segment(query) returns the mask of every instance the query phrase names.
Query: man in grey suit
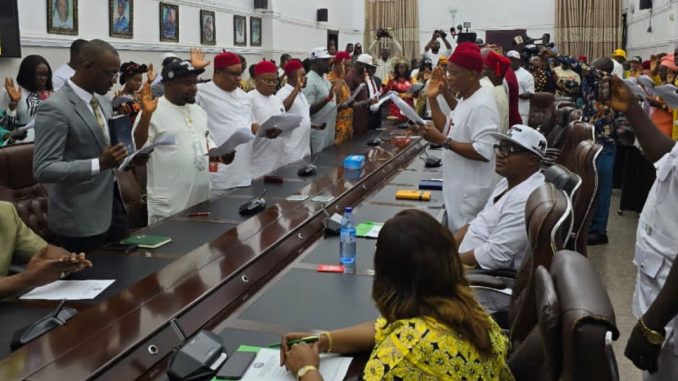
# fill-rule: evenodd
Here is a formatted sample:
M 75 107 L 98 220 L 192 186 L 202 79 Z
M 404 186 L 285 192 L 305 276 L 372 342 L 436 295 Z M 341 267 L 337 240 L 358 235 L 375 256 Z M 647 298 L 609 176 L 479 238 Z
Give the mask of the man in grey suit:
M 49 183 L 48 210 L 48 226 L 52 234 L 51 241 L 71 251 L 78 252 L 90 250 L 110 241 L 122 238 L 126 233 L 126 214 L 115 179 L 114 170 L 128 154 L 122 143 L 110 147 L 108 120 L 112 114 L 111 104 L 104 96 L 115 82 L 121 64 L 117 51 L 109 44 L 101 40 L 91 40 L 82 48 L 83 63 L 61 89 L 40 105 L 35 120 L 35 144 L 33 166 L 33 174 L 37 182 Z

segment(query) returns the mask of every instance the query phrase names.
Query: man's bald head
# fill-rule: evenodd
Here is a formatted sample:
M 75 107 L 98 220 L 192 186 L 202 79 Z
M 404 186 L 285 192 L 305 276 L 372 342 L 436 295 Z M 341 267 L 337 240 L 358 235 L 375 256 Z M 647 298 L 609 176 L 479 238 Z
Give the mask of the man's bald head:
M 102 40 L 95 39 L 88 42 L 82 47 L 81 56 L 83 61 L 81 66 L 77 68 L 73 79 L 75 83 L 87 91 L 103 95 L 107 93 L 113 85 L 117 77 L 120 66 L 120 61 L 118 53 L 110 44 Z
M 117 51 L 113 46 L 103 40 L 97 39 L 86 42 L 82 48 L 81 54 L 84 60 L 97 62 L 108 54 L 112 54 L 118 57 L 119 55 Z
M 592 63 L 592 67 L 595 69 L 605 72 L 609 74 L 613 72 L 614 65 L 611 58 L 607 57 L 597 59 Z

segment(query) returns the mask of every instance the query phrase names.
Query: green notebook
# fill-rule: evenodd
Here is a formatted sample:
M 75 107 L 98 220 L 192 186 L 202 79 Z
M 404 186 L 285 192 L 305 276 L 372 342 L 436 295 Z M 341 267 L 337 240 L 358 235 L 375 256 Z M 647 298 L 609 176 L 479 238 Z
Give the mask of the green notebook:
M 122 241 L 122 243 L 129 244 L 135 244 L 141 248 L 154 249 L 173 241 L 170 237 L 165 236 L 151 235 L 134 235 L 129 237 Z

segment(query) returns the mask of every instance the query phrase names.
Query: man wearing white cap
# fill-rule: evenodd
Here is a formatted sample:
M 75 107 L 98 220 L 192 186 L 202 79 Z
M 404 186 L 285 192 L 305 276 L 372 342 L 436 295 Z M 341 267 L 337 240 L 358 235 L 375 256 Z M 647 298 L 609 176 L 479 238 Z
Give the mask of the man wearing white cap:
M 519 111 L 523 124 L 527 125 L 529 119 L 530 107 L 530 101 L 535 91 L 535 82 L 532 74 L 521 66 L 521 58 L 519 52 L 512 50 L 505 55 L 511 60 L 511 67 L 515 73 L 518 81 L 519 89 Z
M 535 189 L 544 184 L 544 178 L 540 170 L 540 164 L 547 147 L 547 143 L 543 135 L 532 128 L 524 125 L 514 125 L 506 135 L 498 133 L 491 134 L 500 141 L 495 146 L 496 159 L 495 172 L 503 177 L 496 186 L 484 208 L 472 222 L 455 233 L 455 241 L 460 243 L 458 248 L 463 264 L 484 269 L 518 269 L 530 248 L 527 233 L 525 219 L 525 205 L 529 196 Z
M 331 83 L 323 76 L 329 72 L 329 61 L 332 57 L 325 47 L 319 47 L 312 50 L 309 58 L 310 62 L 310 70 L 307 76 L 307 82 L 302 92 L 310 105 L 311 123 L 311 148 L 312 154 L 334 144 L 337 111 L 336 102 L 336 93 L 340 89 L 335 90 Z
M 367 67 L 375 67 L 372 56 L 363 53 L 359 55 L 355 61 L 353 66 L 347 75 L 345 81 L 352 93 L 362 83 L 366 83 L 365 87 L 357 94 L 353 108 L 353 136 L 359 136 L 365 133 L 369 126 L 369 98 L 370 96 L 367 84 L 368 75 L 366 71 Z

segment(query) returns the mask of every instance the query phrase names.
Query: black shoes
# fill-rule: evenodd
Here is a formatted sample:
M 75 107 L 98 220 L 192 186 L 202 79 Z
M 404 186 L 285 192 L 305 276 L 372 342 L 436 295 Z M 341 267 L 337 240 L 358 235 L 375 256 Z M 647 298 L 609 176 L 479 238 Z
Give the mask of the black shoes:
M 595 233 L 589 233 L 588 238 L 587 244 L 590 246 L 596 245 L 607 244 L 609 243 L 607 234 L 601 234 L 597 233 L 593 232 Z

